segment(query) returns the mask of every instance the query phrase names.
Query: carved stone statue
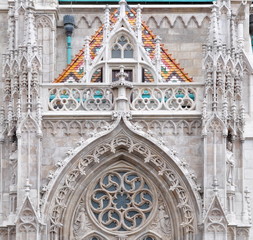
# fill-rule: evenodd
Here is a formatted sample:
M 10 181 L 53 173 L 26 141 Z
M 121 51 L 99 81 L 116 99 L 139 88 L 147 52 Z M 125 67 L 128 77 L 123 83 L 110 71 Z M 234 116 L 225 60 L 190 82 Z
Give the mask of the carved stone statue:
M 16 175 L 17 159 L 17 143 L 15 140 L 13 143 L 12 141 L 11 147 L 11 151 L 9 159 L 10 160 L 11 168 L 11 183 L 12 185 L 16 185 Z
M 10 161 L 14 161 L 17 160 L 17 142 L 15 141 L 11 143 L 11 148 Z
M 234 170 L 235 162 L 233 150 L 233 146 L 232 142 L 228 141 L 227 145 L 226 156 L 226 163 L 227 169 L 226 174 L 227 172 L 226 180 L 227 178 L 227 182 L 230 186 L 234 186 Z
M 85 209 L 84 207 L 80 207 L 78 213 L 77 212 L 76 218 L 74 222 L 75 228 L 74 226 L 75 232 L 75 234 L 79 237 L 80 237 L 84 234 L 88 232 L 86 231 L 89 231 L 89 225 Z
M 170 234 L 171 232 L 170 218 L 168 214 L 165 212 L 164 207 L 162 204 L 159 208 L 159 212 L 158 215 L 160 228 L 162 232 L 166 234 Z
M 86 228 L 86 218 L 85 209 L 82 207 L 80 210 L 80 211 L 77 216 L 75 223 L 78 225 L 79 225 L 79 230 L 85 230 Z

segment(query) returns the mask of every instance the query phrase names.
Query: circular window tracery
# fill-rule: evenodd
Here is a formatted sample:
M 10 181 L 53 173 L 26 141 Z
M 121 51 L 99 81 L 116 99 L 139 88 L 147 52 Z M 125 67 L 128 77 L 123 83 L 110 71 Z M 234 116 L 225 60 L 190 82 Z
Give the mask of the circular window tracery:
M 104 229 L 115 232 L 122 232 L 138 230 L 147 222 L 156 204 L 154 188 L 151 185 L 143 176 L 129 169 L 129 170 L 123 169 L 125 170 L 114 170 L 104 174 L 96 181 L 96 185 L 90 190 L 92 191 L 88 198 L 89 213 L 92 219 Z

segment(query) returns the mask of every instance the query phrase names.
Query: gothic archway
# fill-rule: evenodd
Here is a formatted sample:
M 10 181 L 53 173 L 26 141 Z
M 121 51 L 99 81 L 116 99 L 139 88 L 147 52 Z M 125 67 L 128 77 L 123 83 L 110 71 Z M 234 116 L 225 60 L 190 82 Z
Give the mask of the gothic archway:
M 146 139 L 135 134 L 126 127 L 122 121 L 117 128 L 105 136 L 98 138 L 94 143 L 90 144 L 77 153 L 65 166 L 56 180 L 53 187 L 48 195 L 47 201 L 44 207 L 45 211 L 45 216 L 48 216 L 48 232 L 50 240 L 61 239 L 86 239 L 86 235 L 91 231 L 96 231 L 105 235 L 100 239 L 118 239 L 119 236 L 129 240 L 142 239 L 136 237 L 149 230 L 152 223 L 154 227 L 153 231 L 157 239 L 196 239 L 197 229 L 197 218 L 199 211 L 199 206 L 187 178 L 173 160 L 157 146 Z M 152 202 L 152 209 L 145 218 L 137 227 L 130 228 L 137 223 L 128 223 L 123 227 L 122 234 L 118 227 L 117 231 L 111 230 L 104 224 L 108 219 L 108 213 L 102 222 L 101 211 L 107 209 L 103 209 L 96 212 L 91 206 L 91 194 L 95 189 L 94 184 L 100 182 L 106 177 L 108 182 L 108 173 L 120 176 L 121 173 L 127 175 L 131 171 L 137 178 L 144 179 L 149 189 L 141 189 L 150 192 L 150 196 L 143 201 Z M 88 219 L 85 230 L 81 231 L 83 226 L 82 219 Z M 167 226 L 162 229 L 160 220 L 164 215 L 163 226 Z M 109 198 L 113 201 L 114 196 L 107 192 Z M 129 206 L 136 204 L 130 201 Z M 137 216 L 145 215 L 144 211 Z M 83 212 L 82 217 L 76 214 Z M 127 197 L 133 199 L 133 194 Z M 114 214 L 114 218 L 115 222 L 117 219 Z M 113 224 L 112 228 L 117 228 Z M 91 193 L 87 196 L 86 192 Z M 149 234 L 143 236 L 143 239 Z M 112 204 L 110 208 L 116 204 Z

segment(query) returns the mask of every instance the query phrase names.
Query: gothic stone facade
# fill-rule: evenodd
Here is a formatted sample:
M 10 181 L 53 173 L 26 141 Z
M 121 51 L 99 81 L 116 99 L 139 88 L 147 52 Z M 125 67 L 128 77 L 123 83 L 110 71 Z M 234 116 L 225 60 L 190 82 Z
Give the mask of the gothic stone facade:
M 250 1 L 220 0 L 209 4 L 129 5 L 123 0 L 114 5 L 59 5 L 56 0 L 1 0 L 0 5 L 0 22 L 1 26 L 0 51 L 3 59 L 0 70 L 1 74 L 0 145 L 0 240 L 7 240 L 120 240 L 253 240 L 251 211 L 253 204 L 253 116 L 252 53 L 249 29 Z M 73 58 L 68 66 L 67 57 Z

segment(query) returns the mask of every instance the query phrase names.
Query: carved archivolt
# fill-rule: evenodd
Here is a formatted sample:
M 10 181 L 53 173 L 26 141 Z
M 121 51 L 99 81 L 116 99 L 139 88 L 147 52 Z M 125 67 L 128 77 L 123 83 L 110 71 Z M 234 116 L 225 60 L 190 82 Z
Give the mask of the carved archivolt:
M 85 179 L 86 172 L 90 165 L 98 164 L 104 155 L 110 153 L 115 153 L 122 147 L 132 154 L 136 154 L 141 155 L 144 161 L 143 163 L 151 166 L 156 170 L 156 174 L 162 176 L 169 183 L 169 191 L 172 192 L 177 202 L 177 206 L 181 215 L 181 225 L 185 236 L 189 236 L 193 237 L 196 230 L 196 220 L 195 215 L 199 211 L 193 205 L 189 192 L 180 176 L 168 162 L 154 150 L 149 146 L 141 142 L 132 136 L 130 137 L 125 131 L 121 131 L 114 137 L 96 145 L 96 147 L 84 154 L 79 153 L 77 158 L 65 174 L 58 187 L 59 188 L 53 190 L 54 195 L 50 204 L 52 206 L 49 210 L 50 221 L 49 225 L 50 239 L 54 239 L 60 235 L 59 229 L 61 228 L 63 222 L 65 211 L 65 207 L 68 206 L 70 197 L 77 187 L 80 179 Z

